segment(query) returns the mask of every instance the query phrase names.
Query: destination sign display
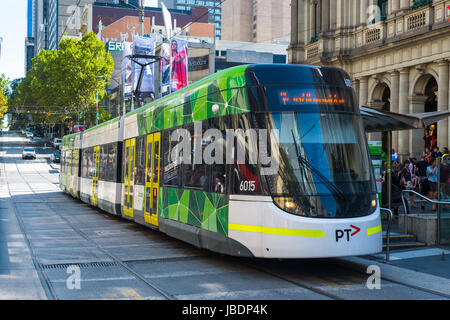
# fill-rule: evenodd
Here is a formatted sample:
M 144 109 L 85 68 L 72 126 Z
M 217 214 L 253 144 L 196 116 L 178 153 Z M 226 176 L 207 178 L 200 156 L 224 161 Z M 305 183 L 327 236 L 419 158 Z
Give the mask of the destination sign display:
M 323 104 L 344 105 L 347 101 L 337 93 L 332 93 L 327 90 L 321 92 L 311 89 L 288 89 L 286 90 L 279 90 L 278 92 L 279 102 L 283 105 L 292 105 L 315 104 Z

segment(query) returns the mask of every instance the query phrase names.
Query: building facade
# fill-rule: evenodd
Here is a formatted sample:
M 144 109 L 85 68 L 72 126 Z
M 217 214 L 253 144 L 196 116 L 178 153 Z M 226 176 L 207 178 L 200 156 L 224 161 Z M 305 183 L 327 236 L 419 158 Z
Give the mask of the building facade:
M 289 43 L 291 23 L 291 0 L 280 0 L 276 1 L 268 0 L 226 0 L 222 6 L 222 40 L 264 43 L 274 43 L 287 44 Z
M 199 6 L 204 7 L 208 9 L 208 22 L 215 24 L 215 36 L 216 40 L 220 40 L 222 37 L 222 4 L 222 0 L 175 0 L 176 4 L 176 9 L 190 11 L 195 6 Z
M 35 37 L 36 31 L 35 33 L 36 23 L 36 0 L 27 0 L 27 35 L 25 39 L 25 46 L 24 44 L 25 50 L 25 75 L 30 68 L 31 68 L 32 64 L 32 60 L 35 55 Z
M 274 44 L 264 44 L 249 42 L 240 42 L 234 41 L 220 40 L 215 42 L 215 69 L 218 71 L 239 65 L 258 63 L 269 64 L 273 64 L 277 63 L 284 64 L 287 62 L 287 49 L 288 45 Z
M 351 76 L 359 98 L 360 105 L 406 114 L 449 110 L 450 100 L 449 64 L 450 58 L 450 28 L 449 11 L 450 1 L 446 0 L 413 1 L 405 0 L 292 0 L 292 31 L 289 49 L 289 62 L 295 64 L 305 63 L 336 66 L 345 69 Z M 404 159 L 409 156 L 420 157 L 424 148 L 424 129 L 407 131 L 393 132 L 392 145 Z M 449 147 L 450 135 L 448 120 L 444 120 L 427 128 L 435 136 L 438 147 Z M 380 135 L 372 134 L 369 139 L 380 140 Z

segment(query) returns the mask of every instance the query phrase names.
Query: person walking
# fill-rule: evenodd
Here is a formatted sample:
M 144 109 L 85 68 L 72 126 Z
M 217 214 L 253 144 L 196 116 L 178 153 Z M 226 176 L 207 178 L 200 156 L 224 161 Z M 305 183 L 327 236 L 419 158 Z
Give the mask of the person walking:
M 437 193 L 438 173 L 437 158 L 432 158 L 430 162 L 430 164 L 427 168 L 427 176 L 429 183 L 429 198 L 433 200 L 437 200 Z M 436 204 L 432 204 L 432 211 L 436 211 Z

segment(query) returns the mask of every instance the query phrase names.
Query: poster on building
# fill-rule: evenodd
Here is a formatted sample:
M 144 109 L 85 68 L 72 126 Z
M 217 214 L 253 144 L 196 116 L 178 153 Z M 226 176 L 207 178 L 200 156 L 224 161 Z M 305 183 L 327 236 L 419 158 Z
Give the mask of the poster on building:
M 163 43 L 161 46 L 161 57 L 160 61 L 161 79 L 161 91 L 163 96 L 168 94 L 169 92 L 170 80 L 170 47 L 168 43 Z
M 148 58 L 140 58 L 135 60 L 142 64 L 148 64 L 144 68 L 141 84 L 139 88 L 141 98 L 153 97 L 155 92 L 154 85 L 154 59 Z M 153 38 L 136 36 L 135 35 L 133 43 L 133 55 L 141 55 L 154 56 L 155 50 L 155 41 Z M 133 63 L 133 90 L 136 90 L 141 70 L 142 67 L 137 63 Z
M 172 38 L 170 45 L 171 45 L 171 55 L 172 59 L 171 68 L 171 91 L 173 92 L 183 88 L 187 86 L 188 80 L 188 41 L 186 40 L 176 38 Z
M 122 70 L 122 74 L 124 101 L 128 101 L 132 99 L 133 79 L 132 74 L 133 76 L 132 69 L 132 64 L 131 60 L 126 57 L 132 54 L 132 43 L 130 42 L 124 42 L 123 49 Z

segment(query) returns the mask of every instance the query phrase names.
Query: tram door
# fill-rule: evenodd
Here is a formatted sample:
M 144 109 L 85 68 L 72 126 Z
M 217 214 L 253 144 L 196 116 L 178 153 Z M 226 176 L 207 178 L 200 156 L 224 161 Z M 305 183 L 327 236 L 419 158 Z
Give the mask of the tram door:
M 94 165 L 94 169 L 92 181 L 92 201 L 93 205 L 98 205 L 98 195 L 99 165 L 99 152 L 100 148 L 101 147 L 98 146 L 94 147 L 93 159 Z
M 77 196 L 78 184 L 77 186 L 78 176 L 78 169 L 79 155 L 79 151 L 80 150 L 76 149 L 73 151 L 72 162 L 72 178 L 73 184 L 72 182 L 73 187 L 72 190 L 72 194 L 75 196 Z
M 158 132 L 147 136 L 146 151 L 146 172 L 145 189 L 144 212 L 145 221 L 151 225 L 158 226 L 158 206 L 160 161 L 160 144 L 161 134 Z
M 67 192 L 71 193 L 72 175 L 71 176 L 72 166 L 72 160 L 71 162 L 72 156 L 72 150 L 68 150 L 67 152 L 66 150 L 66 158 L 67 168 L 66 172 L 67 176 Z
M 125 155 L 124 178 L 124 192 L 123 211 L 126 216 L 133 218 L 134 216 L 133 211 L 134 189 L 135 150 L 136 139 L 134 138 L 126 141 L 125 144 Z

